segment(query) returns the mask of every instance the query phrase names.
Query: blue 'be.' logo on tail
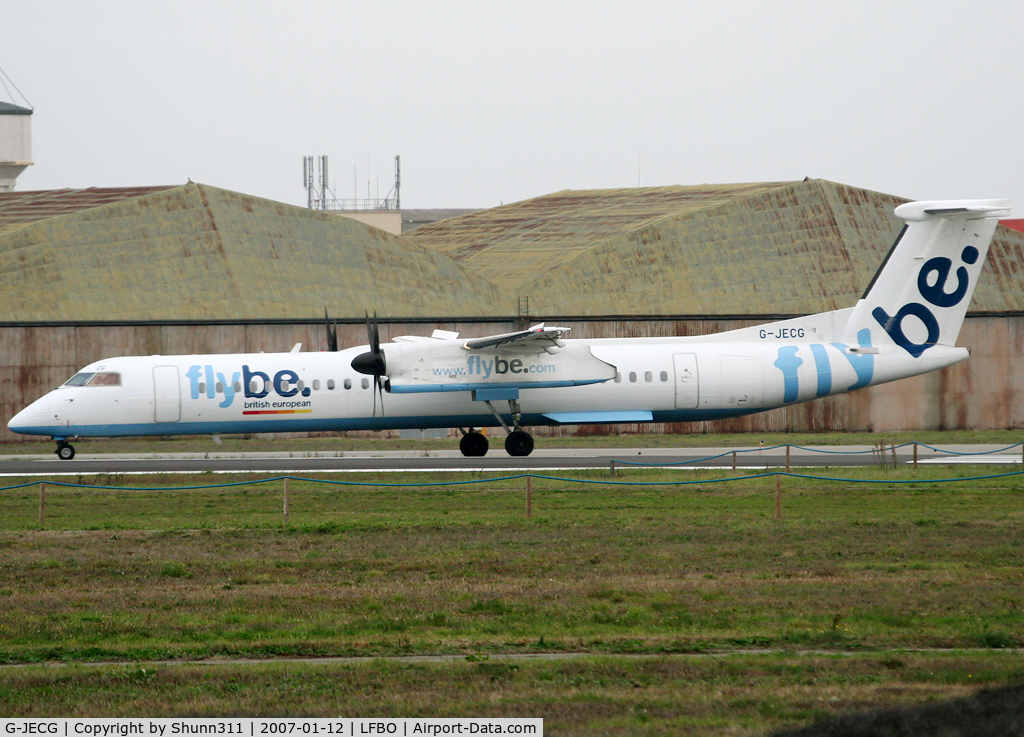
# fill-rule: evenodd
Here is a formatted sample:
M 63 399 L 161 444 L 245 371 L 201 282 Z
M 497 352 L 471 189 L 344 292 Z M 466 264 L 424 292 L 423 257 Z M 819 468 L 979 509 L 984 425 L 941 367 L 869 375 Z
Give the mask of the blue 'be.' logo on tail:
M 926 305 L 916 302 L 912 302 L 903 306 L 891 317 L 883 308 L 877 307 L 872 311 L 872 315 L 894 342 L 909 352 L 914 358 L 918 358 L 929 348 L 936 344 L 940 336 L 940 326 L 932 310 Z M 924 300 L 935 307 L 948 308 L 959 304 L 969 291 L 969 275 L 965 267 L 959 266 L 955 272 L 957 283 L 953 291 L 947 292 L 946 287 L 953 265 L 950 259 L 943 257 L 935 257 L 926 262 L 919 273 L 917 281 L 918 290 Z M 906 335 L 903 329 L 903 320 L 910 315 L 919 319 L 925 328 L 926 336 L 924 343 L 914 343 Z M 975 264 L 979 257 L 979 249 L 968 245 L 960 254 L 965 264 Z M 929 282 L 934 273 L 934 284 Z

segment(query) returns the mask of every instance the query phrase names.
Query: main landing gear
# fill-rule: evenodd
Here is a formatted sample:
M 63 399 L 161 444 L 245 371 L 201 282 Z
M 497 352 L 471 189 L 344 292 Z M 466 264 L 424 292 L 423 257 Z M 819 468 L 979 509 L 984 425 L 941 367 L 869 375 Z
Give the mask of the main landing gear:
M 460 441 L 460 450 L 465 457 L 478 457 L 486 455 L 489 448 L 489 442 L 487 437 L 478 431 L 471 429 L 468 431 L 462 430 L 463 435 Z
M 530 434 L 520 428 L 521 412 L 517 399 L 508 399 L 509 407 L 512 420 L 511 428 L 494 407 L 490 400 L 485 402 L 507 433 L 505 440 L 505 449 L 510 456 L 521 457 L 529 456 L 534 448 L 534 439 Z M 462 429 L 463 435 L 460 441 L 460 450 L 464 456 L 470 457 L 477 456 L 483 456 L 487 453 L 489 445 L 487 437 L 478 431 L 471 428 L 467 431 Z
M 57 443 L 56 454 L 60 460 L 72 460 L 75 456 L 75 449 L 71 444 L 64 440 L 58 440 Z

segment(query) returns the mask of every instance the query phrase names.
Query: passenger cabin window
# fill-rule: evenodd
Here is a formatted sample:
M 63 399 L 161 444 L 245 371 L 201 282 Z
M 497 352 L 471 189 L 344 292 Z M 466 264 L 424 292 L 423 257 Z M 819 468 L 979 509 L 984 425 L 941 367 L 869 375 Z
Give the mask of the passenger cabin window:
M 361 382 L 361 385 L 362 389 L 368 389 L 369 387 L 369 381 L 367 378 L 363 378 Z
M 321 388 L 321 381 L 318 379 L 314 379 L 312 387 L 314 391 L 319 391 Z
M 668 381 L 668 372 L 666 371 L 661 371 L 660 374 L 660 379 L 663 383 Z
M 334 390 L 336 385 L 335 380 L 330 378 L 327 382 L 327 386 L 328 390 Z
M 615 383 L 621 383 L 622 381 L 622 376 L 621 372 L 616 372 L 616 374 L 614 380 Z
M 629 377 L 629 381 L 634 384 L 637 380 L 637 376 L 636 372 L 630 372 Z
M 653 376 L 652 372 L 648 371 L 646 372 L 645 373 L 645 381 L 648 382 L 652 382 L 653 380 Z
M 346 378 L 344 381 L 344 387 L 347 391 L 348 390 L 352 388 L 352 384 L 351 379 Z

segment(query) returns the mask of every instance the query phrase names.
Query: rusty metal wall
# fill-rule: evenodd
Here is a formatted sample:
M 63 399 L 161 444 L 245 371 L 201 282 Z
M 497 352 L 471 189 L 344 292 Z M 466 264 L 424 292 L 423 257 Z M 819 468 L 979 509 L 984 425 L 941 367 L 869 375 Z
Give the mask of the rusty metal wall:
M 968 316 L 958 343 L 972 349 L 970 361 L 936 373 L 735 420 L 669 425 L 587 426 L 536 430 L 540 434 L 655 432 L 730 432 L 955 429 L 1000 429 L 1024 427 L 1024 315 Z M 238 324 L 0 326 L 0 441 L 26 440 L 6 430 L 6 423 L 14 413 L 71 377 L 79 368 L 101 358 L 124 355 L 176 354 L 289 351 L 296 342 L 303 342 L 303 350 L 322 350 L 327 346 L 323 324 L 294 323 Z M 558 320 L 572 329 L 573 338 L 702 335 L 764 322 L 756 319 L 669 319 L 661 320 Z M 457 331 L 468 338 L 516 330 L 515 320 L 500 321 L 385 322 L 380 326 L 383 341 L 405 334 L 429 335 L 434 328 Z M 337 325 L 340 346 L 365 344 L 365 325 L 353 322 Z

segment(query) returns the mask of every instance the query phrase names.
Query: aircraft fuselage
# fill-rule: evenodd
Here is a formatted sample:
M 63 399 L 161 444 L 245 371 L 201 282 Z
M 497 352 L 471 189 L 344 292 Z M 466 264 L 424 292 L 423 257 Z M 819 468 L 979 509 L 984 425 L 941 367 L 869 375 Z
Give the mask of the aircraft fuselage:
M 10 428 L 21 433 L 61 438 L 98 436 L 261 433 L 498 426 L 498 418 L 469 391 L 391 393 L 375 398 L 371 378 L 351 370 L 351 362 L 365 347 L 334 352 L 136 357 L 111 358 L 86 366 L 79 374 L 111 375 L 108 383 L 66 384 L 30 405 L 11 420 Z M 802 343 L 776 337 L 790 332 L 781 327 L 757 343 L 703 342 L 698 338 L 564 341 L 588 347 L 595 357 L 617 369 L 614 378 L 585 385 L 519 389 L 523 426 L 607 422 L 687 422 L 735 417 L 922 373 L 967 359 L 967 349 L 937 346 L 916 360 L 894 345 L 858 354 L 842 343 Z M 531 370 L 551 383 L 561 379 L 559 362 L 498 352 L 466 354 L 464 366 L 435 368 L 439 378 L 450 381 L 458 368 L 481 389 L 500 389 Z

